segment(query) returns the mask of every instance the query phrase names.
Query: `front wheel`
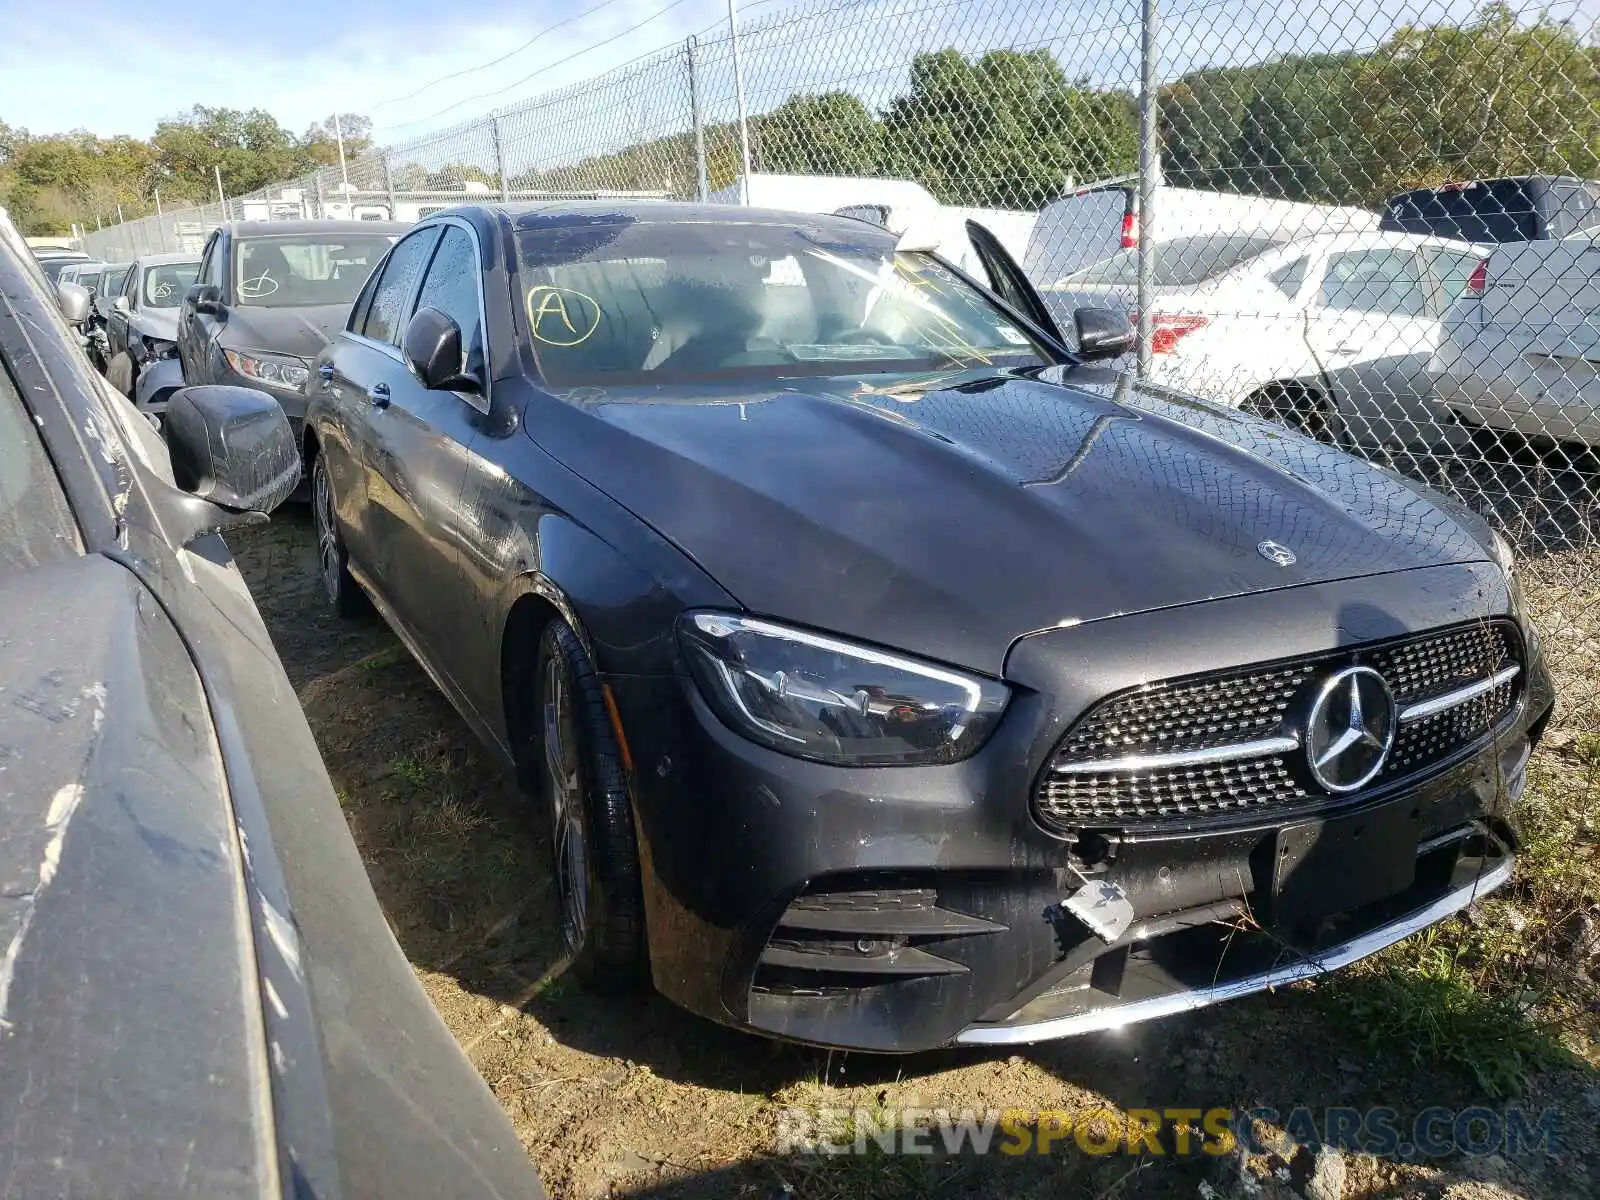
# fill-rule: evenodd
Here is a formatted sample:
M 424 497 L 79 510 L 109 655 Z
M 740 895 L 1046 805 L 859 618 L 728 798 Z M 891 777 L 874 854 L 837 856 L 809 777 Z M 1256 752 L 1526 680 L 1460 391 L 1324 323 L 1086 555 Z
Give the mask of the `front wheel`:
M 644 929 L 639 862 L 625 772 L 600 681 L 579 639 L 565 621 L 556 618 L 547 626 L 540 640 L 535 678 L 539 688 L 537 743 L 542 756 L 542 769 L 528 773 L 539 778 L 551 824 L 552 849 L 565 948 L 580 979 L 594 990 L 613 993 L 636 989 L 645 979 Z
M 348 559 L 338 528 L 335 498 L 324 455 L 314 455 L 312 471 L 312 508 L 317 544 L 319 574 L 329 603 L 338 616 L 347 618 L 363 614 L 367 608 L 367 599 L 348 569 Z

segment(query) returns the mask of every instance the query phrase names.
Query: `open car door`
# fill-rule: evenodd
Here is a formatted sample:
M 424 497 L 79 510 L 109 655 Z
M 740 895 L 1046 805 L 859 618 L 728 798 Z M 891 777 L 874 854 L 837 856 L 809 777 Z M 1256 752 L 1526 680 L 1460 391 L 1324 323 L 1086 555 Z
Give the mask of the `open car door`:
M 969 220 L 965 224 L 966 232 L 986 272 L 990 288 L 1014 309 L 1051 337 L 1063 348 L 1070 346 L 1044 301 L 1015 260 L 1005 249 L 994 234 L 977 221 Z

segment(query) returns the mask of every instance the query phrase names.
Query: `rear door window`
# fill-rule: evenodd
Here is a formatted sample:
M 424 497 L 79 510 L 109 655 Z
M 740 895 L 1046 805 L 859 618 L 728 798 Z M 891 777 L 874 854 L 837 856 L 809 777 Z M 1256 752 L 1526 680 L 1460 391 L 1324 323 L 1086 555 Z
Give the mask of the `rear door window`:
M 1331 255 L 1322 285 L 1322 306 L 1328 310 L 1373 313 L 1392 316 L 1422 316 L 1426 310 L 1426 294 L 1415 255 L 1405 250 L 1386 249 L 1342 253 Z
M 1298 297 L 1304 283 L 1308 261 L 1306 256 L 1302 256 L 1270 273 L 1268 278 L 1288 299 L 1293 300 Z

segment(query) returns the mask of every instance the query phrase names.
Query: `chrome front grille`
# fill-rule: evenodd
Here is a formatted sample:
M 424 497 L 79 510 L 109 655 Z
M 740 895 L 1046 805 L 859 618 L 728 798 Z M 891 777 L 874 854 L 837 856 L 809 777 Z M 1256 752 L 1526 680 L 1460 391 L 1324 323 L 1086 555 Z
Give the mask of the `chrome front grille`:
M 1331 672 L 1360 663 L 1383 674 L 1401 714 L 1401 723 L 1377 787 L 1423 773 L 1489 733 L 1513 709 L 1519 692 L 1520 640 L 1509 622 L 1484 622 L 1400 640 L 1214 674 L 1153 684 L 1103 700 L 1076 723 L 1056 750 L 1034 793 L 1034 809 L 1044 825 L 1061 830 L 1184 822 L 1261 812 L 1289 812 L 1330 802 L 1334 798 L 1313 781 L 1301 752 L 1299 726 L 1312 693 Z

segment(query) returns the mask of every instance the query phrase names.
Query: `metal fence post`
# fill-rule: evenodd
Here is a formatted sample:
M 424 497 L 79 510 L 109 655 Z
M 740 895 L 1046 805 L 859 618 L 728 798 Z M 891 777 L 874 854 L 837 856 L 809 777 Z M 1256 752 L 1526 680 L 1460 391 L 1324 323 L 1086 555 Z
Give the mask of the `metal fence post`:
M 1139 378 L 1149 376 L 1152 355 L 1155 249 L 1153 237 L 1160 159 L 1158 142 L 1157 85 L 1158 23 L 1157 0 L 1142 0 L 1141 72 L 1138 182 L 1139 194 L 1137 266 L 1137 364 Z
M 736 0 L 728 0 L 728 16 L 734 69 L 741 158 L 740 202 L 744 205 L 749 205 L 749 177 L 751 173 L 751 161 L 746 97 L 739 37 L 736 16 Z
M 315 218 L 322 219 L 325 215 L 325 200 L 321 175 L 321 167 L 312 172 L 313 188 L 316 207 Z M 384 177 L 387 188 L 388 182 L 387 154 L 383 157 Z M 391 219 L 393 214 L 391 207 Z
M 704 124 L 697 73 L 696 53 L 697 39 L 692 35 L 686 40 L 686 48 L 691 115 L 695 142 L 694 147 L 696 174 L 697 198 L 702 203 L 708 202 L 709 194 Z
M 387 200 L 391 220 L 398 219 L 396 212 L 397 202 L 389 156 L 386 149 L 380 156 L 382 178 Z M 319 202 L 320 200 L 320 175 L 319 177 Z
M 509 193 L 507 175 L 501 132 L 501 122 L 500 115 L 497 111 L 491 114 L 491 135 L 497 170 L 500 198 L 503 203 L 509 201 Z

